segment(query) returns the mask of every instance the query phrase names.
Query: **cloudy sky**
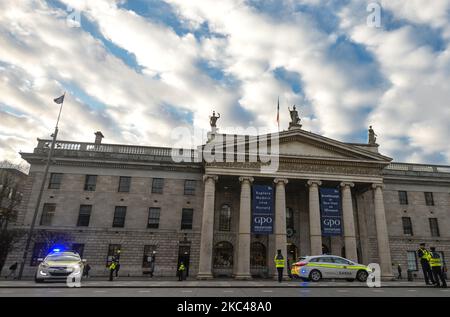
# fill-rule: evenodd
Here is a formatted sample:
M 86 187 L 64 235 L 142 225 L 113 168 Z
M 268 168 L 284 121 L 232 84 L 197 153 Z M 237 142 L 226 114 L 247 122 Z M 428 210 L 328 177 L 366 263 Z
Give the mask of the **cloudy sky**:
M 286 129 L 290 118 L 286 107 L 295 104 L 299 106 L 304 129 L 346 142 L 367 142 L 367 126 L 374 125 L 381 151 L 397 161 L 450 164 L 450 0 L 394 0 L 378 1 L 382 6 L 381 27 L 367 26 L 367 0 L 266 0 L 95 0 L 18 0 L 0 2 L 0 159 L 20 161 L 19 151 L 32 151 L 38 138 L 47 138 L 53 129 L 58 110 L 52 99 L 67 91 L 59 137 L 66 140 L 93 141 L 95 131 L 101 130 L 105 136 L 104 142 L 169 146 L 174 143 L 170 133 L 175 127 L 186 126 L 207 129 L 212 109 L 222 114 L 218 124 L 223 133 L 227 127 L 265 127 L 276 131 L 276 103 L 279 95 L 281 128 Z M 79 25 L 70 21 L 80 16 Z

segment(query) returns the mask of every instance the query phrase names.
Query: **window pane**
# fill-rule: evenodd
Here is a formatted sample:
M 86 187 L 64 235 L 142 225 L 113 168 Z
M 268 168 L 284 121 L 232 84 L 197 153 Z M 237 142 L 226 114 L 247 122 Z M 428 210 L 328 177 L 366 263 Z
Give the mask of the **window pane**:
M 80 208 L 78 222 L 77 221 L 77 226 L 89 226 L 90 217 L 92 208 L 92 205 L 81 205 Z
M 181 229 L 192 229 L 193 215 L 193 209 L 183 209 L 182 212 Z
M 403 228 L 404 234 L 409 235 L 413 235 L 412 225 L 411 218 L 409 217 L 402 217 Z
M 50 226 L 52 224 L 52 220 L 55 213 L 56 208 L 56 204 L 45 203 L 43 207 L 42 215 L 41 216 L 40 225 L 46 226 Z
M 407 193 L 406 191 L 399 191 L 399 201 L 401 205 L 406 205 L 408 204 L 408 200 Z
M 250 255 L 250 264 L 252 268 L 259 268 L 266 267 L 267 265 L 266 257 L 267 257 L 266 247 L 261 243 L 259 242 L 254 242 L 251 244 Z
M 428 206 L 432 206 L 434 205 L 434 201 L 433 194 L 432 192 L 425 192 L 425 197 L 426 205 Z
M 408 270 L 411 270 L 416 271 L 417 269 L 417 263 L 416 252 L 414 251 L 407 251 L 407 256 Z
M 214 249 L 214 257 L 213 266 L 216 268 L 232 268 L 233 264 L 233 247 L 231 243 L 224 241 L 225 242 L 221 242 L 217 243 Z
M 196 181 L 194 180 L 185 180 L 184 193 L 184 195 L 194 195 L 195 193 Z
M 156 254 L 154 253 L 156 250 L 156 245 L 145 245 L 144 247 L 143 262 L 142 267 L 145 268 L 150 268 L 152 265 L 152 261 L 154 266 L 156 258 Z
M 294 229 L 294 220 L 293 209 L 291 208 L 286 208 L 286 228 L 289 229 Z
M 429 222 L 430 226 L 431 236 L 435 237 L 439 237 L 440 235 L 438 224 L 438 222 L 437 218 L 429 218 Z
M 160 178 L 154 178 L 152 181 L 152 193 L 163 193 L 164 179 Z
M 51 189 L 59 189 L 61 184 L 62 178 L 63 173 L 51 173 L 50 177 L 49 184 L 48 188 Z
M 223 205 L 220 211 L 219 224 L 219 230 L 222 231 L 230 231 L 231 229 L 231 209 L 229 205 L 225 204 L 226 205 Z
M 114 216 L 113 223 L 113 227 L 124 227 L 125 219 L 126 215 L 126 211 L 127 207 L 121 206 L 116 206 Z
M 159 226 L 160 212 L 160 208 L 149 208 L 149 214 L 147 227 L 150 228 L 158 228 Z
M 120 177 L 119 182 L 119 187 L 118 191 L 121 192 L 128 192 L 130 191 L 131 177 Z
M 95 191 L 96 187 L 96 183 L 97 177 L 96 175 L 86 175 L 85 183 L 84 188 L 85 191 Z

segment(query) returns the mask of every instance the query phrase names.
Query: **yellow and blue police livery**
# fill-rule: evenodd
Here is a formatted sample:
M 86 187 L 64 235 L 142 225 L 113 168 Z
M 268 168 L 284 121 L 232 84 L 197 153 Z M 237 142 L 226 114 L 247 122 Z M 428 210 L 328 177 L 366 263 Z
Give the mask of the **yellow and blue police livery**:
M 40 263 L 37 270 L 35 277 L 35 282 L 38 283 L 43 282 L 49 280 L 66 280 L 68 276 L 72 274 L 72 276 L 80 275 L 80 279 L 84 268 L 84 260 L 81 259 L 78 253 L 69 251 L 60 251 L 59 249 L 55 249 L 47 255 L 44 259 L 39 259 Z
M 338 256 L 328 255 L 322 255 L 318 256 L 308 256 L 300 258 L 299 261 L 293 264 L 291 270 L 291 276 L 305 280 L 316 282 L 322 279 L 346 279 L 350 281 L 357 280 L 363 282 L 367 280 L 368 276 L 372 271 L 366 266 Z

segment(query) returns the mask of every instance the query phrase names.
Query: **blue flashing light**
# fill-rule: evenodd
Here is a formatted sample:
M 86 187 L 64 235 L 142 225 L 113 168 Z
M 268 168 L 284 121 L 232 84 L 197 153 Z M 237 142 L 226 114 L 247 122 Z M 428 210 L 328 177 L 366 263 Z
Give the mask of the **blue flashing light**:
M 60 249 L 58 248 L 56 248 L 51 251 L 53 252 L 60 252 Z

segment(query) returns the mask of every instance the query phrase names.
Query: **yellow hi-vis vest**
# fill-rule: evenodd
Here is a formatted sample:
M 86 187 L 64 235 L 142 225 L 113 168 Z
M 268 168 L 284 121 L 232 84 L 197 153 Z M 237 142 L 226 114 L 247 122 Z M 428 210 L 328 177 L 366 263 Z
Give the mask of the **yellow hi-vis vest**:
M 276 255 L 274 259 L 276 268 L 284 268 L 285 264 L 285 262 L 284 258 L 280 259 L 279 258 L 278 260 Z
M 185 270 L 185 267 L 182 263 L 179 267 L 179 270 L 180 272 Z
M 441 266 L 441 259 L 439 254 L 435 252 L 433 252 L 432 254 L 431 252 L 430 266 L 432 267 L 436 267 Z
M 431 254 L 428 250 L 424 249 L 418 249 L 421 250 L 423 255 L 422 255 L 421 259 L 426 259 L 428 261 L 432 260 L 431 259 Z
M 112 262 L 109 267 L 110 270 L 114 270 L 116 267 L 116 263 L 114 262 Z

